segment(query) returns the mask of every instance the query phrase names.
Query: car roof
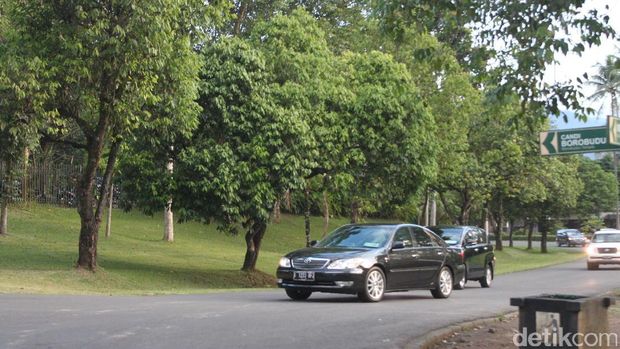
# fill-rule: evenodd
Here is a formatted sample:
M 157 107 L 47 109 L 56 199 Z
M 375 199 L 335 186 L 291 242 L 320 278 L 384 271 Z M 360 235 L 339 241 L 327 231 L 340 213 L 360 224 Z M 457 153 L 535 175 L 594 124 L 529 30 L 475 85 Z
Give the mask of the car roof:
M 409 223 L 350 223 L 352 224 L 347 224 L 343 226 L 354 227 L 386 227 L 395 228 L 403 226 L 421 227 L 424 228 L 423 226 L 415 224 Z
M 472 229 L 474 228 L 478 229 L 478 227 L 474 226 L 456 225 L 438 225 L 436 226 L 430 226 L 427 228 L 435 228 L 439 229 L 452 228 L 459 228 L 463 229 L 468 228 Z
M 565 232 L 574 231 L 581 232 L 577 229 L 566 228 L 564 229 L 558 229 L 557 232 Z

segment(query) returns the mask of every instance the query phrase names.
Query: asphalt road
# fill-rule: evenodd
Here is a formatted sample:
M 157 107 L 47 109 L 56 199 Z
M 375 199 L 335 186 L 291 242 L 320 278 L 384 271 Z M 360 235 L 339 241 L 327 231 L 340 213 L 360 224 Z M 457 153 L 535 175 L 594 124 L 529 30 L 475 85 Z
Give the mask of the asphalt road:
M 388 294 L 382 302 L 374 304 L 361 303 L 353 296 L 315 294 L 306 302 L 290 302 L 282 290 L 200 295 L 129 297 L 0 295 L 0 348 L 142 348 L 146 349 L 169 348 L 266 348 L 394 348 L 434 330 L 450 324 L 493 315 L 517 309 L 509 306 L 509 297 L 554 293 L 590 295 L 620 287 L 620 268 L 605 268 L 599 271 L 586 271 L 584 260 L 544 269 L 498 276 L 491 289 L 481 289 L 477 283 L 470 283 L 465 290 L 455 291 L 448 300 L 434 300 L 428 291 Z

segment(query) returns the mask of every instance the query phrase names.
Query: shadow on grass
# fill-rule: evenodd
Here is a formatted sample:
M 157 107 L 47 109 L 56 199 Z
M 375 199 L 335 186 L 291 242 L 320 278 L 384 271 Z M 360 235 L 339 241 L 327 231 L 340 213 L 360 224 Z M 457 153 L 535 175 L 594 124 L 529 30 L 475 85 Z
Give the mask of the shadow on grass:
M 100 261 L 100 268 L 110 275 L 121 275 L 137 283 L 137 288 L 148 290 L 149 284 L 158 291 L 185 289 L 218 289 L 241 288 L 264 288 L 275 287 L 275 277 L 261 271 L 246 272 L 238 270 L 185 268 L 172 266 L 168 267 L 160 265 L 122 260 L 108 257 Z

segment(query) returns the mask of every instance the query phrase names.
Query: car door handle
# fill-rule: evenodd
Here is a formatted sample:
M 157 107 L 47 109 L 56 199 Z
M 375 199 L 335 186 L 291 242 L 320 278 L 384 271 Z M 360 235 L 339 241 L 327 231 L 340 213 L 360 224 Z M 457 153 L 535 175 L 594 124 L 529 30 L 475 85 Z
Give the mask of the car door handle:
M 415 259 L 419 258 L 419 254 L 412 254 L 411 256 Z

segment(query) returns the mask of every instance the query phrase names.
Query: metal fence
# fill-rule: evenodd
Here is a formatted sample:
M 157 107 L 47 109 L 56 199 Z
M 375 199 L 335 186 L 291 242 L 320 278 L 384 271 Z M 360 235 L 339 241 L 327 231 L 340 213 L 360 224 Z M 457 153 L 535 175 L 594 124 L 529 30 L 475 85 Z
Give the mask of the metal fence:
M 0 162 L 0 191 L 7 185 L 12 186 L 10 201 L 14 203 L 29 202 L 34 202 L 72 207 L 76 206 L 76 184 L 82 170 L 82 166 L 77 164 L 65 163 L 39 159 L 35 158 L 30 160 L 27 166 L 25 166 L 20 176 L 8 183 L 4 183 L 2 179 L 6 170 L 6 165 Z

